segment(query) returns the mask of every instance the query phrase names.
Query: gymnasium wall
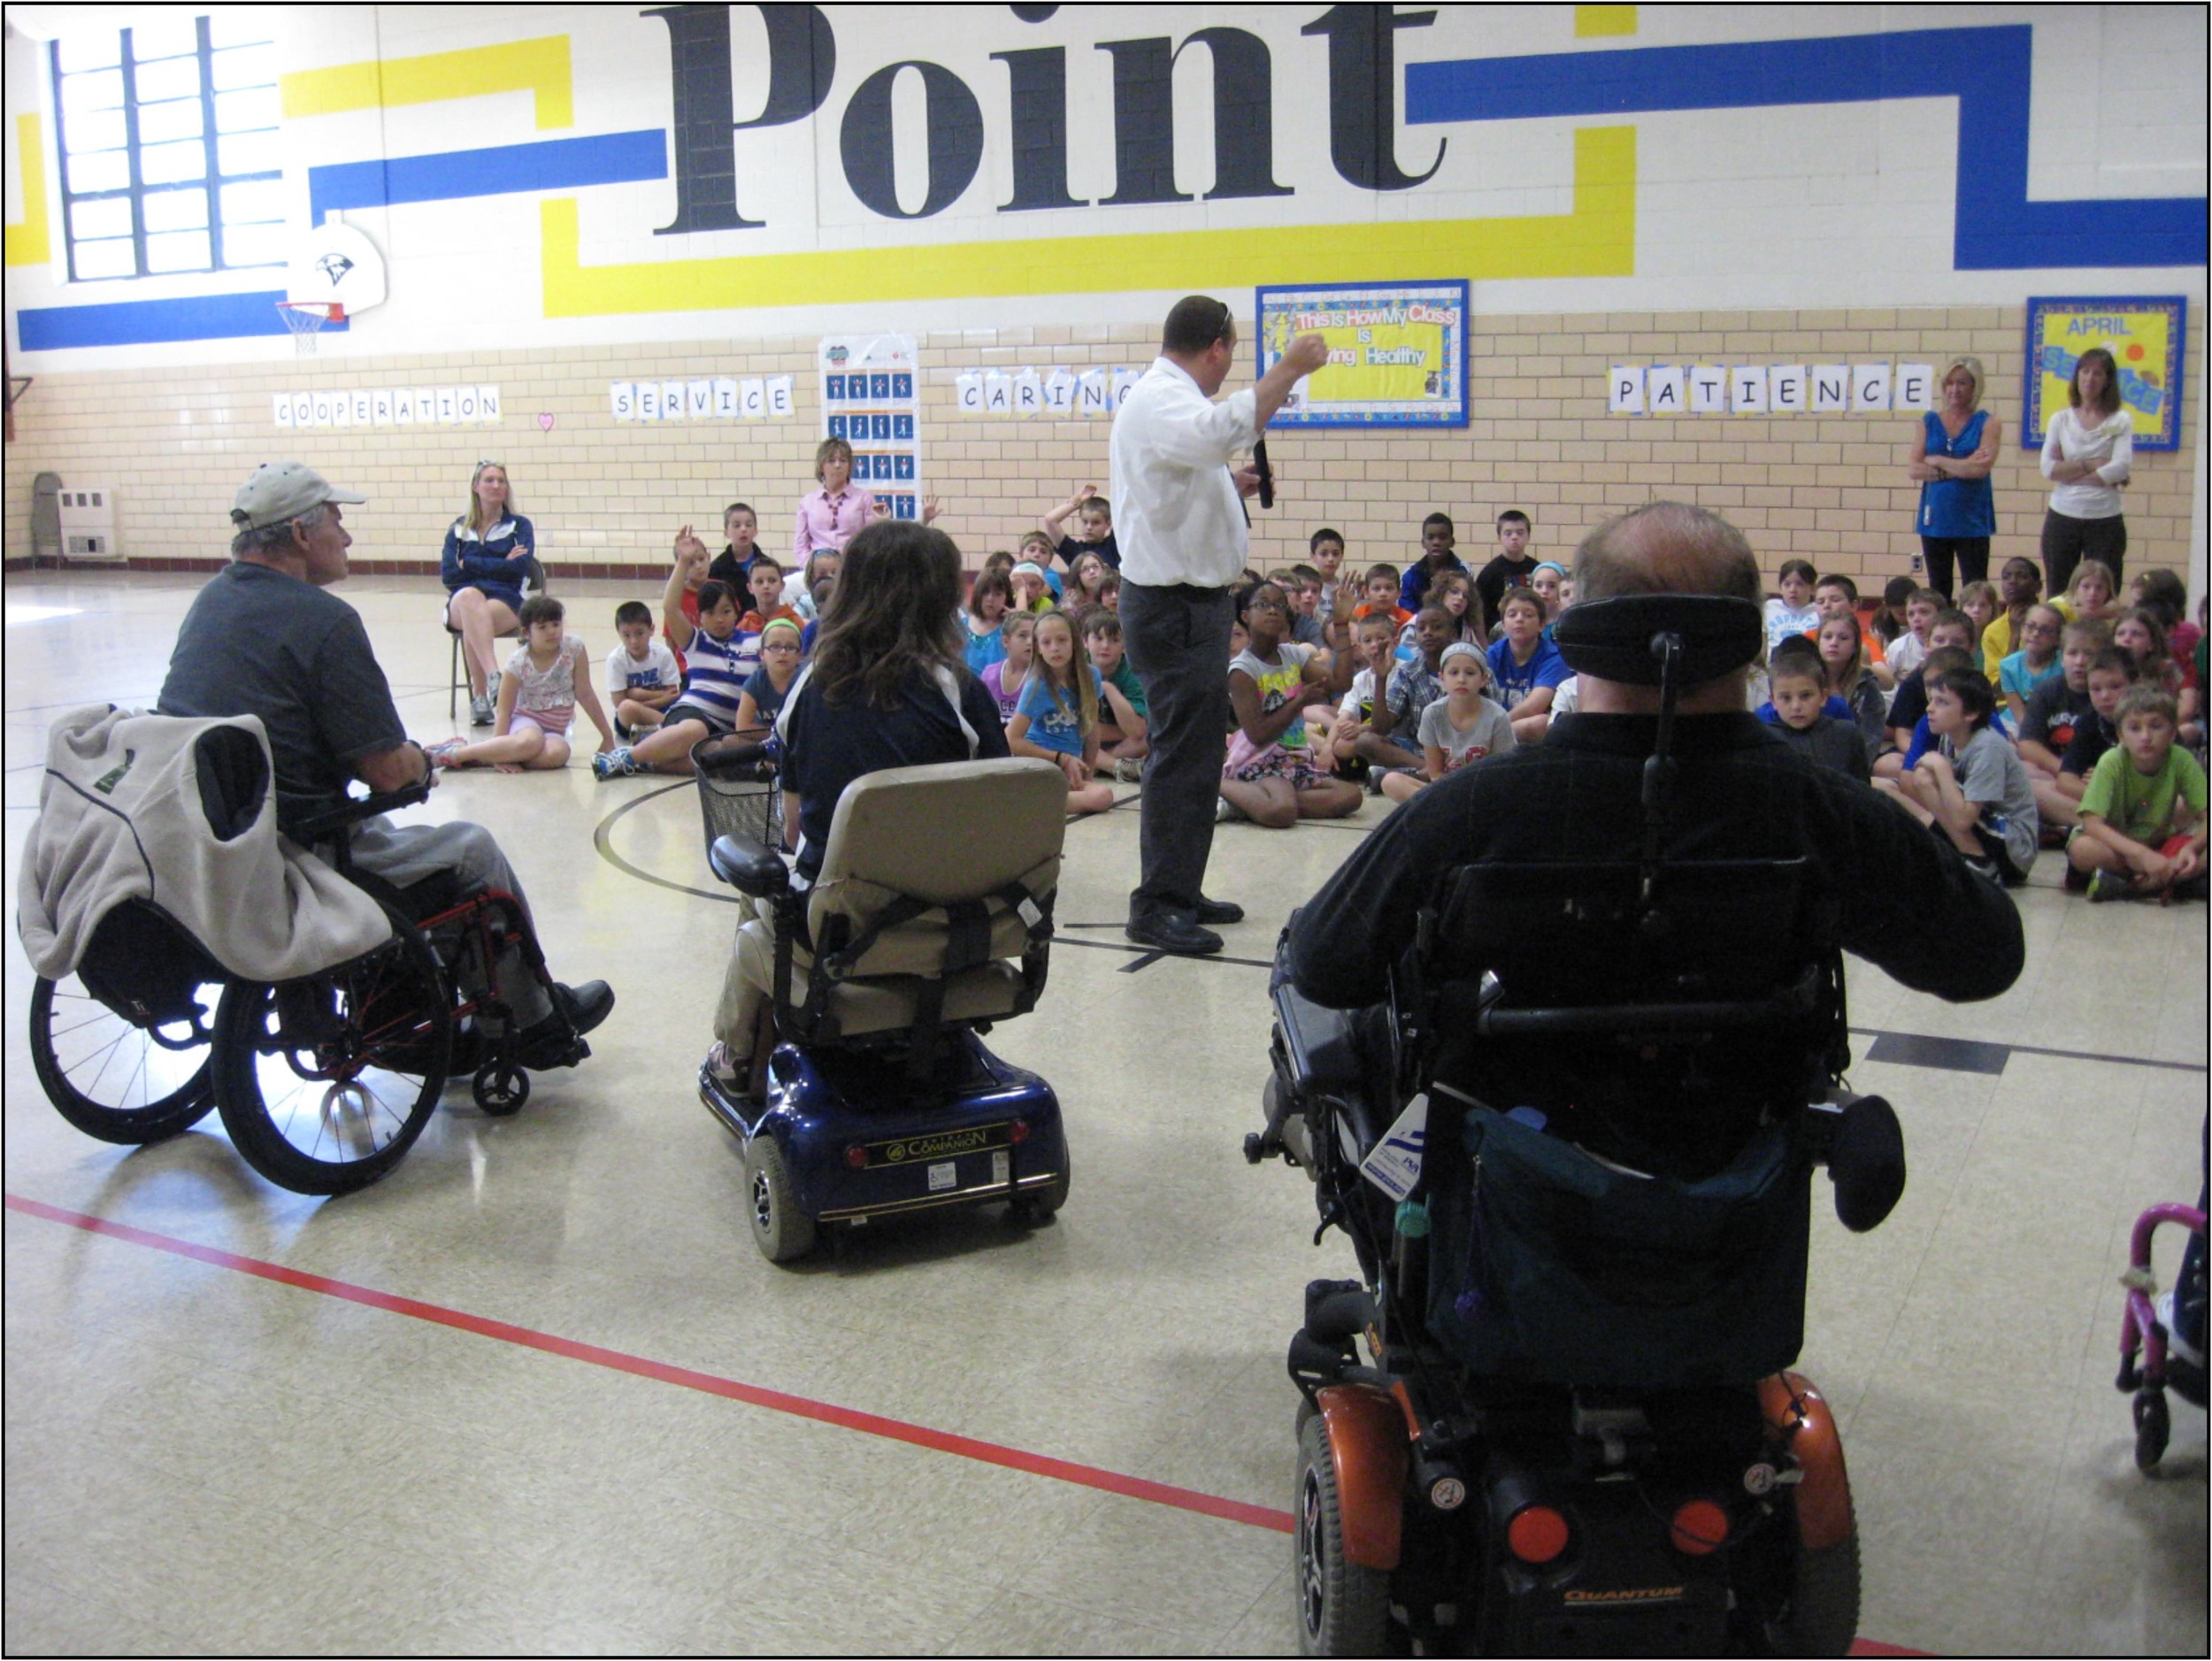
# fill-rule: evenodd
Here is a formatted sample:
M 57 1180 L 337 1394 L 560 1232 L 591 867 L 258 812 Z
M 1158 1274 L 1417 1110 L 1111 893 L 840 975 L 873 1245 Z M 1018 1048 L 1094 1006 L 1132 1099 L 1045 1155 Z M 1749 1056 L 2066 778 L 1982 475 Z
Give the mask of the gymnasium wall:
M 963 371 L 1144 366 L 1166 306 L 1186 291 L 1219 293 L 1250 323 L 1255 284 L 1467 278 L 1471 420 L 1465 428 L 1286 432 L 1270 444 L 1283 494 L 1254 530 L 1259 559 L 1289 556 L 1325 521 L 1348 533 L 1356 559 L 1405 557 L 1423 513 L 1442 507 L 1477 550 L 1503 506 L 1531 511 L 1540 551 L 1563 552 L 1590 523 L 1660 494 L 1726 511 L 1773 565 L 1794 554 L 1876 581 L 1909 568 L 1916 488 L 1902 475 L 1912 414 L 1610 415 L 1607 372 L 1617 364 L 1933 362 L 1976 352 L 2008 434 L 1996 480 L 2001 551 L 2032 551 L 2045 492 L 2019 434 L 2030 296 L 2183 295 L 2189 308 L 2177 450 L 2139 456 L 2128 502 L 2131 564 L 2202 564 L 2207 22 L 2200 8 L 1365 7 L 1177 6 L 907 8 L 684 5 L 656 8 L 265 7 L 281 57 L 286 189 L 298 235 L 332 214 L 368 235 L 388 262 L 389 299 L 297 358 L 274 317 L 283 270 L 66 281 L 46 44 L 73 13 L 127 22 L 133 8 L 11 7 L 6 57 L 9 371 L 35 378 L 6 451 L 6 558 L 27 554 L 29 482 L 39 471 L 117 489 L 119 543 L 136 563 L 219 558 L 230 491 L 255 462 L 295 454 L 373 497 L 351 516 L 361 559 L 430 564 L 478 458 L 504 460 L 554 571 L 658 566 L 675 527 L 747 498 L 781 550 L 823 422 L 816 348 L 824 335 L 907 333 L 919 343 L 923 481 L 972 559 L 1012 539 L 1079 482 L 1105 483 L 1105 422 L 962 416 L 954 381 Z M 459 384 L 499 388 L 497 423 L 278 429 L 273 395 Z M 610 382 L 787 376 L 795 398 L 786 419 L 618 422 Z

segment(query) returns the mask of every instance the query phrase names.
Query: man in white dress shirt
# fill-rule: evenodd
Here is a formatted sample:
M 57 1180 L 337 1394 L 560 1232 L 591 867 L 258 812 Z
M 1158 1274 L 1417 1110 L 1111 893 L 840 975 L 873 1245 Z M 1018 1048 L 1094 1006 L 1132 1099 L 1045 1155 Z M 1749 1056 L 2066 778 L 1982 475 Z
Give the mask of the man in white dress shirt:
M 1173 953 L 1218 951 L 1222 938 L 1203 925 L 1240 921 L 1241 908 L 1202 894 L 1230 719 L 1226 677 L 1233 611 L 1230 590 L 1248 562 L 1247 521 L 1240 497 L 1257 490 L 1257 471 L 1232 464 L 1252 445 L 1300 379 L 1326 364 L 1328 347 L 1318 334 L 1300 336 L 1257 383 L 1217 404 L 1211 402 L 1234 364 L 1238 335 L 1227 304 L 1195 295 L 1176 304 L 1165 320 L 1162 352 L 1118 409 L 1110 434 L 1110 494 L 1122 558 L 1120 615 L 1126 654 L 1146 692 L 1149 747 L 1141 805 L 1141 879 L 1132 896 L 1126 934 L 1139 943 Z

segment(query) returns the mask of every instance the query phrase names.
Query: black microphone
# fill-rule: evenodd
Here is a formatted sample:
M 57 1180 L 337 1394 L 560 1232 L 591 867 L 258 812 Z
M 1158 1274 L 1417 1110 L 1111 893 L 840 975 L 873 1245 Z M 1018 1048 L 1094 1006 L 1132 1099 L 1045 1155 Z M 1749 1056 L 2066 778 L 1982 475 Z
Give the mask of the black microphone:
M 1267 453 L 1264 438 L 1256 440 L 1253 453 L 1253 461 L 1258 475 L 1258 502 L 1263 510 L 1271 509 L 1274 503 L 1274 481 Z

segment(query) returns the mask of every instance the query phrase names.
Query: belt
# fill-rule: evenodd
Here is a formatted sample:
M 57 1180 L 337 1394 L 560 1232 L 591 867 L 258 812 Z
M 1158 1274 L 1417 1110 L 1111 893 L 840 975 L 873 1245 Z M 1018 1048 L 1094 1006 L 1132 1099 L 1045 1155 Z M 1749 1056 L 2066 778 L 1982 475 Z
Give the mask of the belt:
M 1183 583 L 1164 584 L 1149 584 L 1133 582 L 1125 578 L 1125 586 L 1142 588 L 1149 592 L 1164 596 L 1173 596 L 1193 600 L 1210 600 L 1223 596 L 1230 592 L 1230 585 L 1213 587 Z

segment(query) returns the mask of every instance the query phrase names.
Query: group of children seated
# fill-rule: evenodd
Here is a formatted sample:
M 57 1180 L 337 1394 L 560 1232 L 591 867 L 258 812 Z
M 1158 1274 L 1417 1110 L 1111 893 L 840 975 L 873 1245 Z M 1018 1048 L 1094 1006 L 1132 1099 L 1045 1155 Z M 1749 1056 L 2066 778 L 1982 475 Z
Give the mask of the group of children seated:
M 2182 619 L 2185 591 L 2170 572 L 2146 571 L 2122 588 L 2102 562 L 2083 560 L 2064 596 L 2044 602 L 2035 561 L 2006 560 L 1998 584 L 1968 583 L 1956 604 L 1909 578 L 1895 579 L 1866 619 L 1851 578 L 1785 561 L 1748 701 L 1784 742 L 1886 793 L 1993 878 L 2016 885 L 2046 844 L 2067 849 L 2067 885 L 2094 898 L 2202 891 L 2206 869 L 2202 629 Z M 1416 560 L 1348 571 L 1346 539 L 1332 527 L 1312 533 L 1308 562 L 1243 575 L 1225 673 L 1232 715 L 1218 816 L 1273 828 L 1356 812 L 1363 791 L 1402 802 L 1462 765 L 1541 740 L 1553 718 L 1577 707 L 1578 683 L 1552 640 L 1555 619 L 1576 600 L 1568 570 L 1532 555 L 1529 516 L 1510 509 L 1496 519 L 1497 550 L 1478 573 L 1460 560 L 1449 516 L 1427 515 Z M 600 732 L 595 776 L 688 772 L 702 740 L 766 737 L 800 673 L 835 580 L 838 555 L 821 550 L 795 574 L 758 547 L 754 511 L 732 504 L 720 556 L 684 527 L 657 619 L 639 601 L 617 607 L 618 647 L 606 660 L 611 716 L 594 691 L 588 653 L 550 596 L 533 595 L 520 612 L 525 637 L 497 685 L 494 736 L 434 747 L 437 765 L 517 771 L 562 766 L 579 706 Z M 1113 782 L 1141 780 L 1148 704 L 1122 649 L 1119 558 L 1109 503 L 1087 484 L 1048 511 L 1015 552 L 992 553 L 973 579 L 960 624 L 968 662 L 997 704 L 1013 754 L 1051 759 L 1065 773 L 1071 813 L 1099 812 L 1114 805 Z

